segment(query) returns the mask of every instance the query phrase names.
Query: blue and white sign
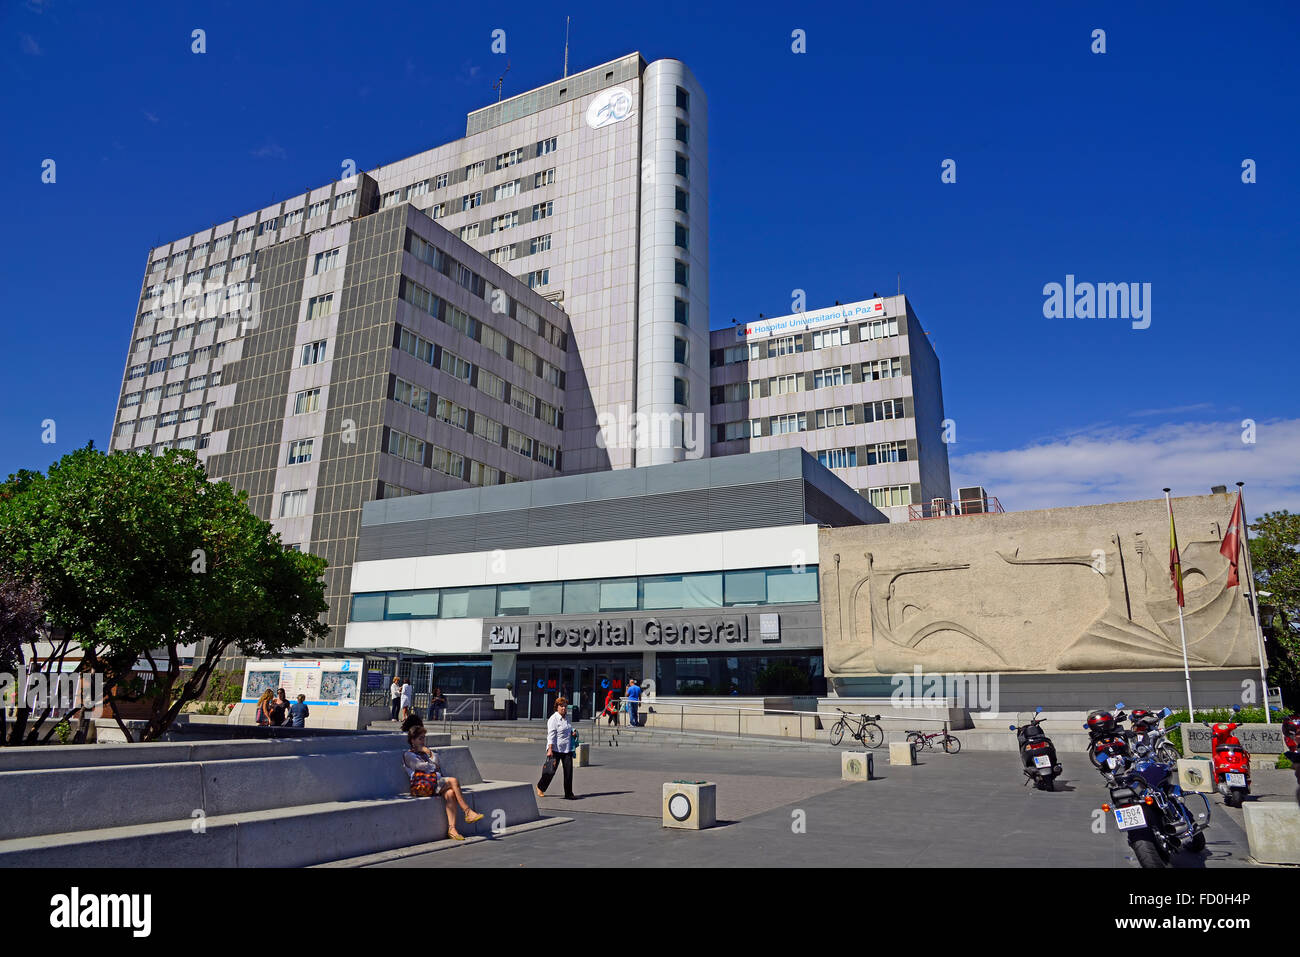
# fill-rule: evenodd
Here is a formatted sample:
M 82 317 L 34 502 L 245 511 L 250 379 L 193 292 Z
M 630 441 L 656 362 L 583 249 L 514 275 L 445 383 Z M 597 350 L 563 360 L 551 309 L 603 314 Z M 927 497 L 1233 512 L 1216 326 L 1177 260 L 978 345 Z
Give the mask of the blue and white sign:
M 597 93 L 587 108 L 585 116 L 586 124 L 594 130 L 625 120 L 632 115 L 634 104 L 633 95 L 626 89 L 619 86 Z
M 736 327 L 737 339 L 763 338 L 798 333 L 825 326 L 885 317 L 884 299 L 878 298 L 815 311 L 796 313 L 791 315 L 749 323 Z

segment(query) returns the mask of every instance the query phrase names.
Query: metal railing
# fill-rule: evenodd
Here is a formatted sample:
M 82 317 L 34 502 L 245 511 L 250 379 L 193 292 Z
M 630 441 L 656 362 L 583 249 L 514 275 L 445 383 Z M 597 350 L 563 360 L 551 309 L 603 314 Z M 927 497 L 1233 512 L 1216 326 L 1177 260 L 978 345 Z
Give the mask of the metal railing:
M 986 514 L 1002 514 L 1004 510 L 997 498 L 992 496 L 985 496 L 973 498 L 954 500 L 935 498 L 927 502 L 909 505 L 908 512 L 909 521 L 913 521 L 947 517 Z
M 828 733 L 831 726 L 842 717 L 857 717 L 860 712 L 790 710 L 756 707 L 731 706 L 691 703 L 642 698 L 639 702 L 639 718 L 644 721 L 652 715 L 672 717 L 673 709 L 677 709 L 678 727 L 673 729 L 660 722 L 638 725 L 648 730 L 674 730 L 681 734 L 690 731 L 711 734 L 724 733 L 719 729 L 687 728 L 688 709 L 696 709 L 696 716 L 706 713 L 729 715 L 735 711 L 737 737 L 789 738 L 794 739 L 796 735 L 783 735 L 760 731 L 745 731 L 745 714 L 763 717 L 780 716 L 794 716 L 798 718 L 797 740 L 801 742 L 817 741 L 819 731 Z M 619 737 L 624 728 L 623 720 L 630 720 L 630 715 L 620 709 L 625 699 L 617 699 L 615 703 L 619 707 L 620 723 L 616 725 L 601 724 L 601 714 L 594 715 L 592 743 L 618 745 Z M 918 723 L 947 724 L 948 718 L 931 718 L 914 714 L 900 715 L 878 713 L 877 718 Z
M 461 701 L 455 708 L 447 707 L 441 720 L 444 733 L 450 733 L 452 729 L 452 719 L 469 711 L 468 727 L 464 728 L 464 739 L 468 740 L 472 734 L 481 729 L 483 699 L 476 696 Z

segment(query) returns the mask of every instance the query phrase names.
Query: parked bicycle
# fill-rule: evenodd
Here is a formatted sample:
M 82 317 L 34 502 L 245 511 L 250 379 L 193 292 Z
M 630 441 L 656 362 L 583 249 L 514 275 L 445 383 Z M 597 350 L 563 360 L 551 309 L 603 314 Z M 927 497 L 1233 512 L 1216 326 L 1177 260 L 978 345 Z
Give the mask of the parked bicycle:
M 838 708 L 842 715 L 830 729 L 830 741 L 832 745 L 838 746 L 842 740 L 846 731 L 865 746 L 869 748 L 876 748 L 885 742 L 885 735 L 878 723 L 881 715 L 872 716 L 864 714 L 856 716 Z
M 942 748 L 946 753 L 955 754 L 959 752 L 961 746 L 959 740 L 949 732 L 947 722 L 944 722 L 941 731 L 930 733 L 918 730 L 906 731 L 906 741 L 914 745 L 915 751 L 934 748 L 934 739 L 941 738 Z

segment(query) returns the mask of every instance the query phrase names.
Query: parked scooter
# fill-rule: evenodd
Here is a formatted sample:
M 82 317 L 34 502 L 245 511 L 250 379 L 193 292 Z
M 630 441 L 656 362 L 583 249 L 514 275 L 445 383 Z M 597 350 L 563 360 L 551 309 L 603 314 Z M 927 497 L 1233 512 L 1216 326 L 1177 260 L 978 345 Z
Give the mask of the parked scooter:
M 1026 784 L 1032 781 L 1036 789 L 1054 791 L 1054 781 L 1062 772 L 1062 766 L 1058 761 L 1054 746 L 1050 738 L 1041 730 L 1041 718 L 1037 716 L 1044 710 L 1039 706 L 1035 711 L 1035 717 L 1019 727 L 1011 724 L 1009 729 L 1016 732 L 1023 773 L 1026 778 Z
M 1121 723 L 1129 717 L 1123 710 L 1124 706 L 1121 701 L 1113 709 L 1099 709 L 1089 713 L 1083 726 L 1089 735 L 1088 757 L 1093 766 L 1105 775 L 1117 766 L 1113 759 L 1127 759 L 1131 757 L 1128 736 Z
M 1214 783 L 1222 795 L 1227 806 L 1239 808 L 1250 791 L 1250 754 L 1233 733 L 1241 724 L 1237 722 L 1220 722 L 1212 725 L 1212 767 Z M 1234 706 L 1234 712 L 1240 711 L 1240 706 Z
M 1282 720 L 1282 729 L 1287 749 L 1288 755 L 1295 753 L 1300 753 L 1300 716 L 1292 716 Z M 1298 759 L 1292 758 L 1294 764 Z

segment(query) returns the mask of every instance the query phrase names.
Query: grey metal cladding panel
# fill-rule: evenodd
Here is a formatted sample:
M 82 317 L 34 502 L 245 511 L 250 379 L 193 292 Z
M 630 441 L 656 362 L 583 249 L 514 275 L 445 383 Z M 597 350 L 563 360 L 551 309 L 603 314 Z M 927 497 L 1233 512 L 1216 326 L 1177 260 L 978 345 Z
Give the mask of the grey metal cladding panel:
M 479 511 L 481 488 L 467 488 L 445 491 L 429 495 L 431 517 L 436 520 L 476 515 Z
M 491 487 L 490 494 L 480 495 L 480 509 L 484 513 L 527 510 L 531 504 L 532 495 L 527 482 L 519 482 L 511 484 Z
M 432 515 L 431 503 L 433 497 L 416 495 L 385 500 L 384 522 L 390 524 L 399 524 L 429 519 Z
M 614 471 L 589 473 L 585 476 L 587 487 L 587 499 L 591 502 L 620 498 L 641 496 L 647 492 L 645 469 L 624 469 Z
M 535 508 L 554 505 L 586 502 L 587 476 L 583 474 L 562 476 L 520 484 L 531 489 L 531 505 Z
M 655 493 L 707 488 L 712 482 L 712 459 L 702 458 L 663 466 L 644 468 L 646 483 L 646 491 L 651 494 Z
M 721 486 L 739 486 L 778 480 L 782 477 L 778 454 L 765 455 L 720 456 L 709 458 L 711 483 L 715 488 Z

